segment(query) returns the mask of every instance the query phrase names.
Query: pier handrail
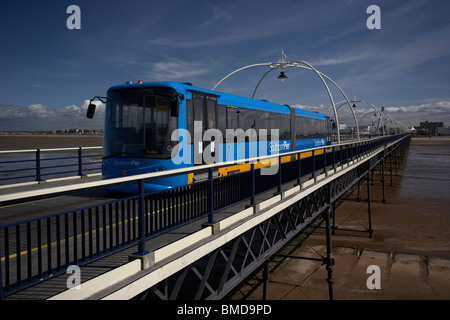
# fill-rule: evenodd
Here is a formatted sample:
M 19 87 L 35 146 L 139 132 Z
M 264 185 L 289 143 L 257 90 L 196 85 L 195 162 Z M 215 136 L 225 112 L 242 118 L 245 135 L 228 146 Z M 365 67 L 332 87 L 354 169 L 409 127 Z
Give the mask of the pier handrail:
M 0 154 L 20 153 L 35 152 L 39 150 L 43 152 L 50 151 L 68 151 L 77 150 L 80 148 L 84 150 L 93 149 L 101 149 L 104 147 L 100 146 L 92 146 L 86 147 L 80 146 L 82 147 L 73 147 L 53 148 L 42 148 L 24 149 L 0 150 Z
M 47 148 L 0 150 L 0 156 L 21 155 L 21 158 L 12 160 L 4 159 L 0 159 L 0 166 L 5 166 L 0 171 L 0 182 L 2 182 L 0 188 L 4 188 L 12 186 L 18 186 L 26 184 L 31 184 L 54 179 L 72 177 L 80 177 L 90 174 L 94 171 L 100 173 L 99 161 L 85 161 L 86 158 L 102 157 L 102 154 L 87 154 L 83 151 L 90 150 L 102 149 L 102 146 L 89 146 L 87 147 L 75 147 Z M 59 152 L 69 152 L 69 155 L 59 156 Z M 52 155 L 49 157 L 42 157 L 42 153 L 47 153 Z M 34 156 L 28 157 L 22 158 L 26 154 L 34 154 Z M 22 164 L 22 167 L 9 168 L 18 164 Z
M 178 169 L 163 171 L 141 174 L 90 182 L 84 182 L 62 186 L 45 188 L 31 191 L 27 191 L 12 193 L 4 195 L 0 195 L 0 203 L 16 200 L 32 198 L 40 196 L 45 196 L 51 194 L 57 194 L 70 192 L 87 189 L 103 187 L 116 186 L 137 182 L 141 180 L 145 181 L 171 177 L 189 173 L 193 173 L 206 171 L 210 169 L 217 169 L 228 166 L 270 160 L 281 157 L 293 156 L 297 154 L 310 152 L 318 150 L 335 148 L 340 147 L 345 147 L 358 144 L 363 144 L 386 138 L 386 136 L 382 136 L 360 141 L 353 141 L 337 144 L 293 151 L 245 159 L 194 166 Z

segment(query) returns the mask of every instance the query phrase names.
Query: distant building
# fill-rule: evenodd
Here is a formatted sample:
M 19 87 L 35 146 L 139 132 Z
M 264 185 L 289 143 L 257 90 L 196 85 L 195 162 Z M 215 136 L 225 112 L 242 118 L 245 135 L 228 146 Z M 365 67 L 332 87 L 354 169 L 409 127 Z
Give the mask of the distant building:
M 436 129 L 436 135 L 450 135 L 450 128 L 439 127 L 437 128 Z
M 420 122 L 420 128 L 423 129 L 427 130 L 434 131 L 439 127 L 444 127 L 444 123 L 442 122 L 430 122 L 426 121 L 424 122 Z
M 417 133 L 423 135 L 433 135 L 438 134 L 437 131 L 438 128 L 442 128 L 444 127 L 444 123 L 442 122 L 432 122 L 426 121 L 424 122 L 420 122 L 420 126 L 416 127 Z

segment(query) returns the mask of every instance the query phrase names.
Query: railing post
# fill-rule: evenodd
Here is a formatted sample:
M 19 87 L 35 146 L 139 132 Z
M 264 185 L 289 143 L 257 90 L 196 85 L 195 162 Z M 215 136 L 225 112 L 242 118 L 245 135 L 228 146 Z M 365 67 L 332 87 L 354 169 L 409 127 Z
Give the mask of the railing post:
M 251 163 L 252 181 L 252 193 L 250 206 L 255 206 L 255 196 L 256 190 L 255 173 L 255 162 Z
M 211 168 L 208 169 L 209 190 L 208 199 L 209 197 L 209 209 L 208 220 L 208 224 L 213 224 L 215 223 L 214 218 L 214 188 L 213 169 Z
M 316 177 L 316 173 L 315 170 L 316 172 L 315 157 L 315 150 L 312 150 L 312 178 L 314 181 Z
M 35 181 L 42 181 L 41 176 L 40 157 L 40 149 L 36 149 L 36 154 L 35 158 L 36 162 L 36 177 Z
M 281 155 L 278 156 L 279 172 L 279 178 L 277 190 L 277 194 L 282 194 L 282 187 L 281 189 L 282 183 L 282 170 Z
M 333 172 L 336 172 L 336 156 L 335 152 L 336 152 L 335 146 L 332 147 L 333 159 Z
M 350 158 L 353 163 L 354 160 L 354 146 L 352 142 L 350 145 Z
M 345 149 L 346 151 L 346 162 L 348 165 L 349 161 L 349 145 L 347 144 Z
M 2 269 L 2 264 L 0 259 L 0 300 L 3 300 L 4 295 L 3 294 L 3 285 L 2 280 L 3 276 Z M 0 248 L 0 258 L 1 256 L 1 246 Z
M 78 176 L 82 177 L 81 176 L 83 175 L 82 170 L 82 147 L 79 147 L 78 150 Z
M 297 183 L 300 187 L 301 185 L 301 152 L 299 152 L 298 155 L 298 178 Z
M 145 193 L 144 182 L 142 179 L 138 181 L 139 200 L 138 211 L 138 225 L 139 235 L 138 254 L 144 255 L 146 252 L 145 243 L 146 239 L 145 234 Z

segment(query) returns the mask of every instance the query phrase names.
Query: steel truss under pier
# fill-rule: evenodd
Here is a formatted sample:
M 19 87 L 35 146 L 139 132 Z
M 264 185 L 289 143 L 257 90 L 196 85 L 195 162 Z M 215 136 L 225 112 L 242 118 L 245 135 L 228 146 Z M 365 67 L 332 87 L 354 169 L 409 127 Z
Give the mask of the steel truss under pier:
M 254 227 L 248 231 L 215 250 L 202 259 L 188 266 L 178 273 L 155 286 L 145 293 L 141 298 L 148 298 L 155 296 L 164 299 L 220 299 L 249 275 L 270 257 L 278 251 L 308 225 L 320 216 L 321 212 L 326 211 L 329 205 L 330 187 L 326 185 L 310 194 L 304 198 Z
M 202 258 L 194 262 L 135 297 L 137 299 L 223 299 L 227 294 L 247 277 L 253 273 L 292 240 L 304 232 L 307 227 L 317 220 L 324 219 L 326 223 L 326 235 L 327 255 L 321 259 L 328 271 L 329 298 L 334 299 L 332 271 L 334 261 L 331 255 L 332 248 L 331 243 L 332 217 L 334 213 L 335 202 L 351 189 L 358 185 L 362 179 L 368 179 L 368 187 L 370 183 L 369 176 L 376 166 L 381 165 L 383 169 L 383 186 L 385 158 L 389 157 L 390 170 L 391 176 L 393 171 L 392 162 L 394 157 L 396 166 L 401 154 L 406 149 L 411 139 L 407 138 L 386 147 L 365 161 L 357 161 L 341 174 L 333 179 L 326 179 L 300 192 L 283 198 L 280 204 L 292 202 L 268 218 L 214 250 Z M 370 191 L 369 193 L 369 224 L 370 222 Z M 300 199 L 296 200 L 301 193 L 305 193 Z M 368 231 L 372 234 L 371 225 Z

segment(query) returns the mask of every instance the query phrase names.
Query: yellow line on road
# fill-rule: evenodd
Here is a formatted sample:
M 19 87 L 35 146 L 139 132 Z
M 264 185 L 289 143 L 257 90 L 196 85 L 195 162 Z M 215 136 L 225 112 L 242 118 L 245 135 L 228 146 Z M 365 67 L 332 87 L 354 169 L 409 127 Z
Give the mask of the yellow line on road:
M 123 223 L 130 223 L 134 220 L 138 221 L 138 217 L 134 218 L 132 218 L 129 220 L 127 219 L 119 222 L 119 226 Z M 53 241 L 50 245 L 51 246 L 55 246 L 58 242 L 63 243 L 66 241 L 65 237 L 62 239 Z M 147 216 L 158 213 L 159 212 L 163 210 L 159 209 L 157 211 L 149 212 L 148 211 Z M 17 257 L 17 253 L 16 253 L 8 255 L 9 259 L 13 259 Z M 106 228 L 107 229 L 113 228 L 117 226 L 116 222 L 114 224 L 106 226 Z M 20 252 L 20 256 L 28 254 L 28 250 L 24 250 Z M 31 249 L 31 253 L 35 252 L 40 248 L 38 247 L 35 247 Z M 40 247 L 42 249 L 47 248 L 48 248 L 48 244 L 45 244 Z M 2 261 L 2 262 L 6 260 L 6 256 L 2 256 L 0 261 Z M 171 206 L 163 209 L 165 211 L 174 207 L 175 206 Z M 77 239 L 83 236 L 83 234 L 77 234 L 76 237 Z M 74 239 L 74 236 L 70 236 L 67 240 L 70 241 Z M 105 227 L 101 227 L 98 231 L 104 231 Z M 91 232 L 89 231 L 88 231 L 84 233 L 84 236 L 86 236 Z M 188 205 L 186 204 L 179 204 L 176 206 L 180 207 L 182 205 Z M 93 229 L 92 232 L 97 232 L 97 230 L 98 229 Z
M 55 199 L 64 197 L 66 196 L 55 196 L 57 197 L 46 198 L 44 199 L 31 201 L 25 202 L 14 204 L 3 206 L 0 207 L 0 209 L 5 208 L 26 204 L 38 202 L 42 202 L 43 201 Z

